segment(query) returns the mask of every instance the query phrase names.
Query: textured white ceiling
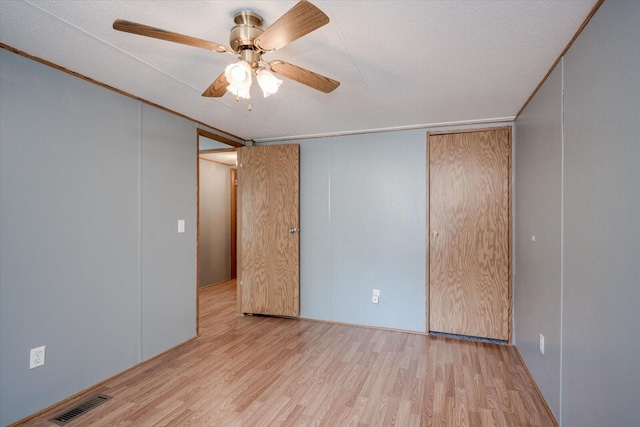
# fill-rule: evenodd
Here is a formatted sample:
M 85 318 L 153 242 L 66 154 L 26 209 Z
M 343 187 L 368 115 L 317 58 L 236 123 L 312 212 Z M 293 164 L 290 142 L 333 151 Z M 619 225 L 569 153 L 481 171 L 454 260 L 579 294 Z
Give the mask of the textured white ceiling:
M 266 60 L 281 59 L 341 81 L 341 87 L 327 95 L 285 78 L 279 92 L 264 100 L 256 84 L 252 92 L 252 111 L 247 111 L 247 101 L 238 102 L 229 94 L 215 100 L 200 95 L 234 58 L 229 55 L 115 31 L 111 28 L 114 19 L 125 19 L 227 45 L 234 14 L 240 10 L 252 10 L 263 16 L 265 28 L 294 5 L 297 1 L 45 1 L 1 0 L 0 5 L 0 42 L 41 58 L 245 139 L 283 138 L 451 123 L 512 120 L 588 15 L 598 0 L 526 1 L 312 1 L 332 20 L 329 24 L 275 52 L 265 55 Z
M 219 151 L 218 152 L 214 152 L 200 153 L 198 158 L 211 161 L 218 163 L 224 164 L 230 166 L 237 166 L 237 151 Z

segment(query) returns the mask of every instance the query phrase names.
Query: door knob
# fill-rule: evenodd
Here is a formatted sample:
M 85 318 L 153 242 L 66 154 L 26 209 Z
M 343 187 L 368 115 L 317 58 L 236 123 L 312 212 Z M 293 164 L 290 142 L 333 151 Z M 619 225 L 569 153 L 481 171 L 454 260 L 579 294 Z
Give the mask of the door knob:
M 439 236 L 439 232 L 437 230 L 433 230 L 431 234 L 432 234 L 433 237 L 437 237 Z
M 297 231 L 297 229 L 295 228 L 290 228 L 289 232 L 292 233 L 298 232 Z

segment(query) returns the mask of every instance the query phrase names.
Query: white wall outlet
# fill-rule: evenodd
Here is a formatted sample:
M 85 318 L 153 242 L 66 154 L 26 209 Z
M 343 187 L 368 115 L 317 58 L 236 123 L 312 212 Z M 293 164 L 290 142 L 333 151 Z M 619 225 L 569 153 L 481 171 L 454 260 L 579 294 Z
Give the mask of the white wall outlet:
M 373 296 L 378 296 L 379 298 L 380 294 L 380 290 L 376 289 L 373 289 Z
M 30 369 L 36 368 L 45 364 L 45 345 L 40 347 L 34 348 L 30 350 Z
M 372 303 L 374 304 L 378 304 L 379 302 L 379 297 L 377 296 L 372 296 Z
M 178 233 L 184 233 L 185 231 L 185 220 L 178 220 Z
M 539 342 L 539 349 L 542 355 L 543 353 L 543 356 L 545 351 L 544 348 L 545 346 L 544 341 L 544 337 L 541 333 L 540 335 Z

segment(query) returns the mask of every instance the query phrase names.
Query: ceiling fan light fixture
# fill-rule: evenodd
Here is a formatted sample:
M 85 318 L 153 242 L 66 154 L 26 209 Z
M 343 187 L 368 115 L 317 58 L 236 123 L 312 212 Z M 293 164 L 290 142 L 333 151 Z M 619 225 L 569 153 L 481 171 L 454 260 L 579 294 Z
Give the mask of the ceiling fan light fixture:
M 299 0 L 296 4 L 266 29 L 262 28 L 262 19 L 257 13 L 246 10 L 237 12 L 234 17 L 235 26 L 231 30 L 229 37 L 231 48 L 217 43 L 134 22 L 118 19 L 113 22 L 113 29 L 119 31 L 204 49 L 214 52 L 232 54 L 237 57 L 237 62 L 227 66 L 201 95 L 207 97 L 221 98 L 227 91 L 235 95 L 237 101 L 240 97 L 249 99 L 252 82 L 251 74 L 255 74 L 265 98 L 276 92 L 282 82 L 274 76 L 272 72 L 325 93 L 330 93 L 339 86 L 339 82 L 306 69 L 278 60 L 267 62 L 262 59 L 262 55 L 279 49 L 329 23 L 329 17 L 307 0 Z
M 263 92 L 265 98 L 277 92 L 282 81 L 274 76 L 271 72 L 265 69 L 261 69 L 257 72 L 256 77 L 259 85 Z
M 252 84 L 251 73 L 251 67 L 246 61 L 240 60 L 238 62 L 228 65 L 225 69 L 225 77 L 231 86 L 232 85 L 239 87 L 248 87 Z

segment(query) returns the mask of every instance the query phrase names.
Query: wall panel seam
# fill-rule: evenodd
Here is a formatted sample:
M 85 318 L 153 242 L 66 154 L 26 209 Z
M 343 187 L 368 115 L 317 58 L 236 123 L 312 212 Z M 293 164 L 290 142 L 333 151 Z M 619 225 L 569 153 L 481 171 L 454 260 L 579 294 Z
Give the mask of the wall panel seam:
M 329 299 L 329 317 L 331 320 L 335 320 L 334 315 L 333 304 L 333 261 L 332 218 L 332 203 L 331 205 L 332 197 L 332 154 L 333 138 L 330 137 L 328 147 L 329 147 L 328 164 L 328 177 L 327 181 L 328 189 L 327 197 L 328 203 L 328 222 L 329 228 L 328 232 L 329 244 L 329 282 L 329 290 L 330 294 Z
M 142 285 L 143 281 L 142 260 L 142 208 L 142 189 L 143 181 L 142 170 L 143 160 L 142 162 L 143 150 L 142 142 L 143 140 L 143 103 L 139 101 L 138 106 L 138 179 L 137 217 L 138 223 L 138 258 L 137 262 L 138 266 L 138 347 L 138 363 L 143 362 L 143 317 L 143 289 Z
M 565 170 L 565 135 L 564 112 L 565 107 L 564 102 L 565 73 L 564 66 L 564 56 L 560 59 L 561 73 L 561 163 L 560 202 L 560 328 L 559 333 L 560 337 L 559 362 L 559 425 L 562 426 L 563 422 L 563 351 L 564 343 L 563 339 L 564 297 L 564 192 Z

